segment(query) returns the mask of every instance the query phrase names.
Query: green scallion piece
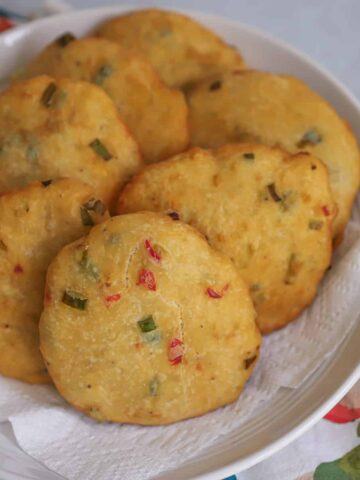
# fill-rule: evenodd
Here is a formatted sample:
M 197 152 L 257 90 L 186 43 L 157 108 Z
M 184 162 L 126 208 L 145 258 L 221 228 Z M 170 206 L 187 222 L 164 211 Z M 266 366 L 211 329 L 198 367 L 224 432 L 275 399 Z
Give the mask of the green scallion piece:
M 243 154 L 243 158 L 246 160 L 250 161 L 254 160 L 255 156 L 254 153 L 250 152 L 247 152 Z
M 149 383 L 149 392 L 150 396 L 154 396 L 153 397 L 157 395 L 160 384 L 159 380 L 157 376 L 156 376 L 152 378 Z
M 143 340 L 147 343 L 154 344 L 154 345 L 159 344 L 162 338 L 162 336 L 159 330 L 156 327 L 156 329 L 149 332 L 144 333 L 142 336 Z
M 93 226 L 94 224 L 94 222 L 89 212 L 84 205 L 80 207 L 80 212 L 82 223 L 85 226 Z
M 94 77 L 94 78 L 93 82 L 98 85 L 101 86 L 106 78 L 110 76 L 113 72 L 113 67 L 112 69 L 111 65 L 102 65 L 97 71 Z
M 156 329 L 157 327 L 152 316 L 152 315 L 149 316 L 137 322 L 139 329 L 140 327 L 141 332 L 145 333 L 150 332 Z
M 244 366 L 246 370 L 252 365 L 257 358 L 257 355 L 254 355 L 254 356 L 247 358 L 244 360 Z
M 104 145 L 99 139 L 94 139 L 89 145 L 97 155 L 104 159 L 106 161 L 110 160 L 113 157 Z
M 107 241 L 107 243 L 111 245 L 115 245 L 119 244 L 121 240 L 121 236 L 117 234 L 111 233 L 108 238 Z
M 62 298 L 62 302 L 67 305 L 73 308 L 80 310 L 86 310 L 88 299 L 81 294 L 77 292 L 70 290 L 65 290 L 65 291 Z
M 308 227 L 309 225 L 309 229 L 314 230 L 321 230 L 323 225 L 323 222 L 319 220 L 311 219 L 309 221 Z
M 89 259 L 88 253 L 87 249 L 86 251 L 85 249 L 80 260 L 79 265 L 82 272 L 86 275 L 94 279 L 94 280 L 98 280 L 100 277 L 99 271 L 96 265 Z
M 296 201 L 296 193 L 293 191 L 289 190 L 282 193 L 281 201 L 280 206 L 281 208 L 284 212 L 289 210 L 294 204 Z
M 38 157 L 38 152 L 37 148 L 33 145 L 29 145 L 26 152 L 26 157 L 28 161 L 33 162 L 37 161 Z
M 76 38 L 72 33 L 68 32 L 60 36 L 56 41 L 56 42 L 59 46 L 63 48 L 76 39 Z
M 84 207 L 89 211 L 94 211 L 94 212 L 100 215 L 102 215 L 105 213 L 106 209 L 106 207 L 102 201 L 93 198 L 84 204 Z
M 222 84 L 223 83 L 219 80 L 212 82 L 209 87 L 209 91 L 215 91 L 221 88 Z
M 256 292 L 260 290 L 261 289 L 261 285 L 258 283 L 253 283 L 255 284 L 251 284 L 249 289 L 251 293 L 252 292 Z
M 274 183 L 270 183 L 272 184 L 267 185 L 267 188 L 270 195 L 275 202 L 279 202 L 282 200 L 281 198 L 276 191 L 276 188 Z
M 297 143 L 297 147 L 299 148 L 303 148 L 308 146 L 312 146 L 316 145 L 322 141 L 322 137 L 315 129 L 311 129 L 306 132 L 305 133 L 301 139 Z
M 300 268 L 300 264 L 298 260 L 296 253 L 292 253 L 289 257 L 287 269 L 285 276 L 284 282 L 286 285 L 290 285 L 294 284 L 297 274 Z
M 52 81 L 46 88 L 43 93 L 41 97 L 41 101 L 44 106 L 48 108 L 52 105 L 54 97 L 55 91 L 56 93 L 57 88 L 56 84 Z

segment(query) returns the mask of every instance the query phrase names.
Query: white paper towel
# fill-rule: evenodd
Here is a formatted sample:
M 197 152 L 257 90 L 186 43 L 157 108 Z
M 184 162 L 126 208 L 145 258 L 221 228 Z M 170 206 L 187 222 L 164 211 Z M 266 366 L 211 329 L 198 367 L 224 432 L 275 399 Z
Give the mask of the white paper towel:
M 280 387 L 298 388 L 340 344 L 355 324 L 360 311 L 360 199 L 358 199 L 343 243 L 336 253 L 332 268 L 327 274 L 320 288 L 316 301 L 297 321 L 265 338 L 260 362 L 239 400 L 231 405 L 198 418 L 163 427 L 144 427 L 110 424 L 98 424 L 74 410 L 65 403 L 51 386 L 32 386 L 0 377 L 0 421 L 9 419 L 13 426 L 16 437 L 21 447 L 28 453 L 54 471 L 71 480 L 141 480 L 150 478 L 189 459 L 214 442 L 219 436 L 230 432 L 248 419 L 261 402 L 270 401 Z

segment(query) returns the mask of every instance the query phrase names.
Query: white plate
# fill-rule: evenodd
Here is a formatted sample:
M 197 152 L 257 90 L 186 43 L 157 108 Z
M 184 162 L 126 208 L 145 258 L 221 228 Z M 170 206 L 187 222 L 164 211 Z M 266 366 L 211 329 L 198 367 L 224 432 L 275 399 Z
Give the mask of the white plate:
M 334 406 L 360 376 L 360 322 L 332 356 L 297 390 L 282 389 L 272 401 L 262 405 L 261 410 L 235 432 L 222 437 L 210 448 L 175 471 L 159 476 L 157 480 L 206 480 L 219 479 L 252 466 L 288 444 L 310 427 Z M 256 68 L 292 74 L 301 78 L 332 103 L 339 113 L 349 121 L 358 139 L 360 138 L 360 106 L 357 101 L 339 82 L 308 58 L 286 45 L 252 28 L 217 17 L 188 11 L 194 17 L 219 33 L 230 43 L 238 46 L 249 64 Z M 130 9 L 125 7 L 116 7 L 82 11 L 48 18 L 27 24 L 0 36 L 0 82 L 32 56 L 57 35 L 70 30 L 79 35 L 85 35 L 99 22 L 115 14 Z M 41 480 L 55 480 L 63 477 L 53 474 L 19 450 L 9 427 L 5 425 L 0 428 L 0 474 L 2 480 L 28 479 Z

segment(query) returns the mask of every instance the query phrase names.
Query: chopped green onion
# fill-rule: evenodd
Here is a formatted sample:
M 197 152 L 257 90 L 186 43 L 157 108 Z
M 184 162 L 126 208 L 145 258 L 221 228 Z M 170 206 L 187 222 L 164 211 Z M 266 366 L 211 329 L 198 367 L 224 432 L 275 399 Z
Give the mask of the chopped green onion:
M 79 264 L 80 268 L 84 274 L 88 276 L 93 278 L 94 280 L 98 280 L 100 277 L 99 271 L 96 265 L 93 264 L 89 258 L 87 250 L 84 250 L 81 258 Z
M 81 294 L 77 292 L 70 290 L 65 290 L 65 291 L 62 298 L 62 302 L 67 305 L 73 308 L 81 310 L 86 310 L 88 299 Z
M 76 38 L 72 33 L 68 32 L 64 34 L 57 39 L 56 42 L 61 48 L 65 47 L 70 43 L 76 39 Z
M 281 198 L 281 202 L 280 206 L 283 211 L 288 211 L 292 205 L 296 202 L 296 194 L 295 192 L 290 190 L 283 193 Z
M 160 331 L 157 329 L 156 329 L 149 332 L 144 333 L 142 336 L 142 338 L 147 342 L 145 343 L 157 344 L 160 342 L 162 337 Z
M 54 97 L 55 91 L 56 93 L 57 88 L 56 84 L 52 81 L 46 88 L 43 93 L 41 97 L 41 101 L 44 106 L 48 108 L 52 105 Z
M 93 198 L 91 199 L 83 205 L 88 211 L 93 211 L 98 214 L 101 215 L 103 215 L 104 214 L 106 210 L 106 206 L 104 204 L 101 200 L 97 200 Z
M 250 285 L 250 289 L 249 287 L 250 292 L 256 292 L 260 290 L 261 289 L 261 285 L 257 283 Z
M 121 236 L 117 234 L 111 233 L 108 238 L 106 242 L 112 245 L 116 245 L 119 244 L 121 240 Z
M 149 316 L 137 322 L 139 329 L 140 327 L 141 332 L 145 333 L 150 332 L 156 329 L 157 327 L 152 316 L 152 315 Z
M 247 152 L 243 154 L 243 158 L 246 160 L 254 160 L 255 156 L 254 153 L 250 152 Z
M 289 258 L 288 263 L 287 271 L 286 272 L 284 282 L 286 285 L 290 285 L 294 284 L 295 279 L 298 272 L 300 268 L 300 264 L 298 261 L 296 253 L 292 253 Z
M 94 222 L 91 216 L 85 206 L 81 206 L 80 209 L 80 211 L 82 223 L 85 226 L 93 226 L 94 224 Z
M 302 139 L 297 142 L 297 147 L 299 148 L 303 148 L 310 145 L 316 145 L 322 141 L 322 136 L 314 129 L 310 129 L 312 130 L 308 130 L 303 136 Z
M 267 184 L 267 188 L 272 198 L 275 202 L 280 202 L 281 200 L 281 198 L 276 191 L 275 185 L 276 184 L 272 183 L 268 185 Z
M 321 230 L 323 225 L 323 222 L 319 220 L 311 219 L 309 221 L 308 227 L 309 225 L 309 229 L 314 230 Z
M 157 395 L 160 384 L 159 380 L 157 376 L 154 376 L 149 383 L 149 392 L 150 396 L 155 396 Z
M 38 152 L 37 148 L 33 145 L 29 145 L 26 152 L 26 157 L 28 161 L 33 162 L 37 161 L 38 159 Z
M 251 287 L 249 288 L 254 305 L 256 306 L 262 303 L 266 300 L 266 296 L 262 285 L 258 283 L 255 283 L 249 286 Z
M 209 91 L 215 91 L 221 88 L 222 82 L 218 80 L 219 81 L 215 81 L 211 83 L 209 87 Z
M 179 220 L 180 218 L 179 214 L 175 211 L 173 211 L 166 214 L 175 221 Z
M 257 358 L 257 355 L 254 355 L 254 356 L 247 358 L 244 360 L 244 366 L 246 370 L 252 365 Z
M 89 145 L 97 155 L 104 159 L 106 161 L 110 160 L 113 157 L 104 145 L 99 139 L 94 139 Z
M 113 72 L 111 65 L 102 65 L 97 71 L 94 77 L 94 83 L 100 86 L 101 85 L 102 85 L 105 79 L 110 76 Z
M 5 243 L 0 239 L 0 250 L 7 251 L 8 249 Z

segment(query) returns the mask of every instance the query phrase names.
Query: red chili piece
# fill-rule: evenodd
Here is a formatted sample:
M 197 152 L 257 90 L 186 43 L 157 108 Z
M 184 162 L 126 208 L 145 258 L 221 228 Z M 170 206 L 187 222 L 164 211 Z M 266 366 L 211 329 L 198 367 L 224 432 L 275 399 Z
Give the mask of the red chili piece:
M 153 258 L 156 263 L 160 263 L 161 260 L 161 256 L 156 252 L 148 239 L 146 239 L 144 243 L 146 249 L 151 257 Z
M 322 209 L 323 212 L 325 216 L 329 216 L 330 215 L 330 211 L 328 207 L 327 206 L 323 206 Z
M 105 301 L 108 305 L 121 299 L 121 294 L 120 293 L 116 293 L 105 297 Z
M 182 362 L 183 352 L 183 342 L 179 339 L 176 338 L 172 339 L 169 345 L 168 359 L 173 366 L 178 364 Z
M 142 285 L 149 290 L 154 291 L 156 291 L 156 282 L 154 274 L 150 271 L 143 268 L 139 271 L 139 275 L 137 285 Z
M 222 297 L 222 294 L 216 291 L 211 288 L 207 288 L 207 293 L 211 298 L 215 298 L 217 299 Z
M 24 271 L 21 265 L 19 264 L 17 264 L 14 269 L 14 272 L 17 273 L 23 273 Z
M 209 287 L 208 289 L 207 287 L 206 293 L 207 293 L 209 297 L 216 299 L 222 298 L 229 286 L 229 284 L 226 284 L 220 292 L 218 292 L 215 290 Z

